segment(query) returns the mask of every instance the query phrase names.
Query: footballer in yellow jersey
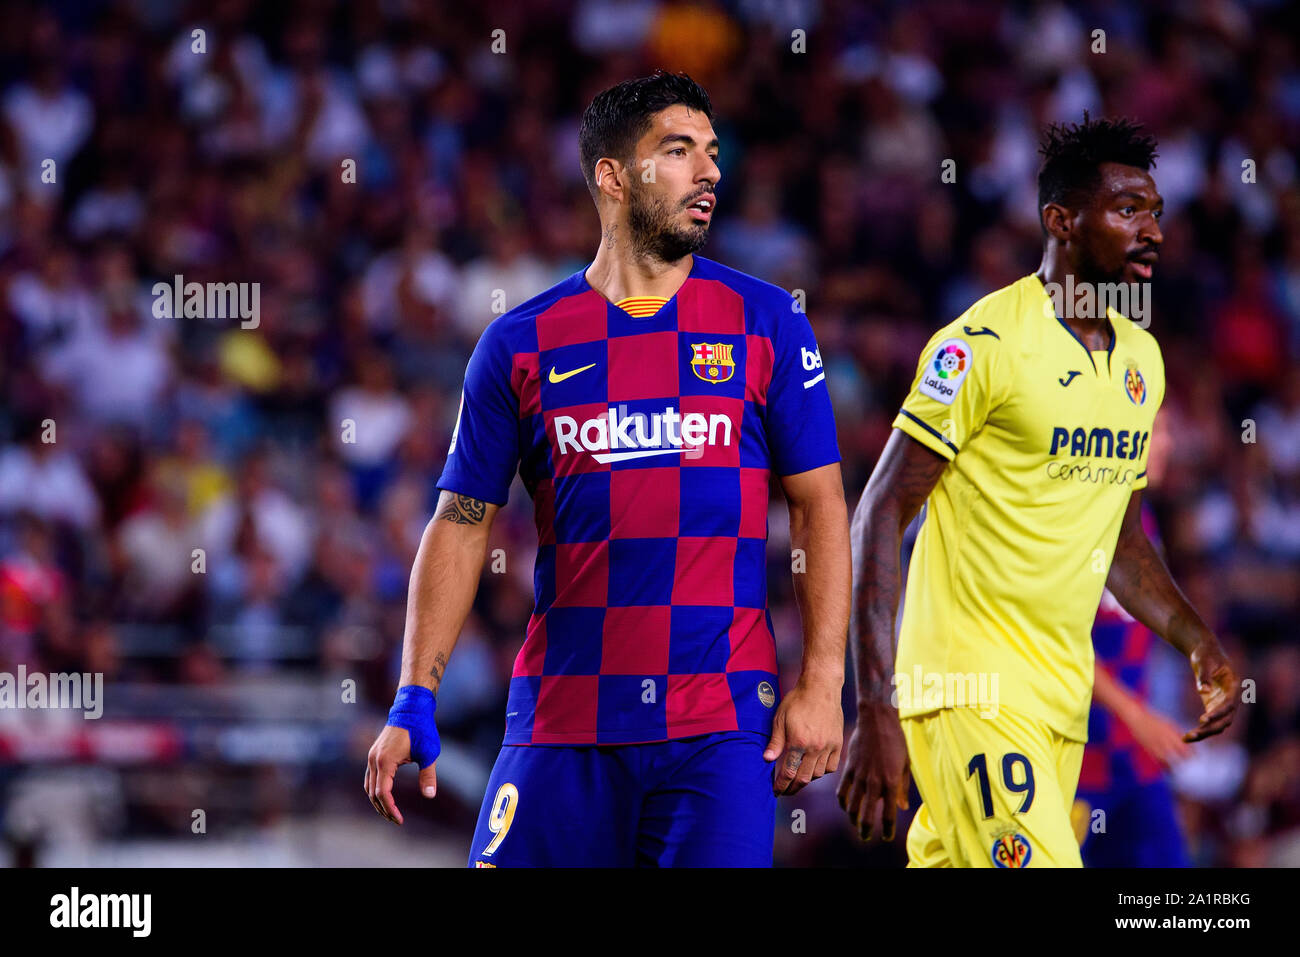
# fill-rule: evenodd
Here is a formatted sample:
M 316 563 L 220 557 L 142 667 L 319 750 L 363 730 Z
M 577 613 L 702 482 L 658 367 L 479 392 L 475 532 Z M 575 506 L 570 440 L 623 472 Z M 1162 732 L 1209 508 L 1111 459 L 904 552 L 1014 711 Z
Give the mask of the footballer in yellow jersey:
M 1239 683 L 1217 640 L 1186 601 L 1141 528 L 1139 510 L 1152 424 L 1165 392 L 1164 366 L 1155 337 L 1112 305 L 1120 295 L 1137 305 L 1158 256 L 1162 202 L 1151 175 L 1156 143 L 1128 121 L 1090 120 L 1078 125 L 1048 127 L 1038 185 L 1045 248 L 1039 271 L 983 298 L 933 336 L 920 358 L 915 379 L 854 516 L 854 606 L 851 633 L 857 672 L 859 714 L 837 796 L 865 839 L 872 835 L 879 812 L 883 837 L 892 840 L 898 807 L 906 807 L 909 766 L 923 800 L 907 833 L 908 866 L 1081 866 L 1070 816 L 1084 748 L 1093 676 L 1091 626 L 1106 586 L 1127 611 L 1188 656 L 1205 706 L 1198 725 L 1184 736 L 1190 742 L 1224 730 L 1235 712 Z M 911 560 L 900 633 L 894 650 L 901 536 L 923 503 L 927 510 Z

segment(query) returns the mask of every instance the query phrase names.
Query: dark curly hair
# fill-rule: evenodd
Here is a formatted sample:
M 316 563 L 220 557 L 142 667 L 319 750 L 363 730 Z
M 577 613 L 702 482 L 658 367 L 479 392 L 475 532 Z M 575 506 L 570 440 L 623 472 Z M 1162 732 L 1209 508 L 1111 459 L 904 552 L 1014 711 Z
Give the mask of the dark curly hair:
M 1085 110 L 1083 124 L 1051 124 L 1043 132 L 1039 152 L 1045 159 L 1038 175 L 1038 201 L 1040 210 L 1050 202 L 1073 208 L 1084 206 L 1101 182 L 1100 165 L 1110 162 L 1136 167 L 1146 171 L 1155 167 L 1157 144 L 1153 137 L 1142 132 L 1142 125 L 1125 118 L 1092 120 Z
M 626 80 L 598 94 L 584 112 L 579 133 L 579 142 L 583 176 L 594 200 L 598 195 L 594 174 L 595 164 L 603 157 L 612 157 L 631 162 L 637 141 L 650 129 L 654 114 L 678 103 L 703 112 L 712 122 L 714 115 L 708 93 L 685 73 L 673 74 L 658 70 L 650 76 Z

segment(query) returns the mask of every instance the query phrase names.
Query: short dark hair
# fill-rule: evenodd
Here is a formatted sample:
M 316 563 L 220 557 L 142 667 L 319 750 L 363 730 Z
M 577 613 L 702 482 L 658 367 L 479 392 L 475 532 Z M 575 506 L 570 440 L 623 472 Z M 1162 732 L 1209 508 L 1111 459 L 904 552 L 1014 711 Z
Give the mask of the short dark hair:
M 653 115 L 678 103 L 703 112 L 712 122 L 714 115 L 708 93 L 685 73 L 669 73 L 658 70 L 650 76 L 626 80 L 598 94 L 584 112 L 578 134 L 583 175 L 593 199 L 599 196 L 594 175 L 594 164 L 603 157 L 631 160 L 637 142 L 650 128 Z
M 1058 203 L 1074 209 L 1084 205 L 1101 183 L 1100 165 L 1110 162 L 1136 167 L 1145 171 L 1154 168 L 1157 151 L 1155 138 L 1142 132 L 1142 125 L 1125 118 L 1092 120 L 1085 110 L 1083 124 L 1051 124 L 1043 132 L 1039 151 L 1045 159 L 1038 175 L 1038 202 L 1040 210 L 1049 203 Z

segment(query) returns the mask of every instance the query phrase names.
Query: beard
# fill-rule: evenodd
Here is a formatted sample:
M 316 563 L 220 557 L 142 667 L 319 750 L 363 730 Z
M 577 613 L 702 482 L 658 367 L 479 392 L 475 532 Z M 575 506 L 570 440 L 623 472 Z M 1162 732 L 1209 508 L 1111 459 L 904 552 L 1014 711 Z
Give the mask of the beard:
M 708 224 L 700 223 L 687 227 L 680 227 L 673 221 L 680 211 L 663 198 L 651 196 L 648 191 L 636 186 L 630 194 L 629 221 L 630 238 L 635 255 L 668 263 L 673 263 L 699 250 L 706 244 L 708 236 Z

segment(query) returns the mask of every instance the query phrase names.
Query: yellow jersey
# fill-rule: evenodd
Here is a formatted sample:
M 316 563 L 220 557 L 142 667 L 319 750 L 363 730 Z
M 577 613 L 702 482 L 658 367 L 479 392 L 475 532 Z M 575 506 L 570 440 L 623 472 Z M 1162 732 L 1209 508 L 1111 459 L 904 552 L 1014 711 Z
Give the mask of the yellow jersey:
M 892 425 L 951 462 L 931 494 L 910 564 L 895 672 L 895 700 L 904 719 L 954 705 L 980 707 L 987 716 L 1001 706 L 1041 719 L 1064 736 L 1085 742 L 1093 676 L 1092 626 L 1131 492 L 1146 486 L 1146 465 L 1151 427 L 1166 390 L 1162 356 L 1154 337 L 1112 309 L 1107 311 L 1114 333 L 1109 350 L 1091 352 L 1058 316 L 1041 281 L 1033 274 L 983 298 L 932 337 L 922 355 L 911 391 Z

